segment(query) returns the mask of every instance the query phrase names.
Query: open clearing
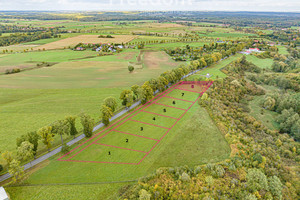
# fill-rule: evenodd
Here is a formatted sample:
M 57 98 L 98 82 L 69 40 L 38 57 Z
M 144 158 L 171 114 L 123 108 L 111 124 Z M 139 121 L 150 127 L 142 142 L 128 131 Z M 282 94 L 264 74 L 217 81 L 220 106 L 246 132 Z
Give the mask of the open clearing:
M 68 48 L 69 46 L 73 46 L 79 43 L 89 43 L 93 44 L 100 43 L 116 43 L 118 44 L 125 43 L 129 42 L 137 37 L 138 36 L 128 35 L 113 35 L 114 38 L 98 38 L 99 35 L 81 35 L 64 39 L 53 42 L 48 43 L 35 48 L 36 49 L 44 49 L 48 50 L 55 49 L 59 49 Z
M 241 54 L 237 54 L 235 55 L 230 57 L 226 59 L 219 62 L 218 63 L 208 67 L 206 69 L 202 70 L 195 74 L 189 77 L 188 80 L 192 80 L 197 79 L 197 78 L 207 76 L 205 75 L 210 74 L 211 78 L 212 79 L 214 80 L 218 78 L 223 78 L 227 75 L 220 70 L 235 60 L 242 56 Z
M 273 63 L 273 59 L 268 58 L 262 59 L 255 57 L 257 56 L 251 55 L 247 55 L 246 57 L 249 62 L 251 62 L 258 67 L 264 69 L 271 69 L 271 67 Z

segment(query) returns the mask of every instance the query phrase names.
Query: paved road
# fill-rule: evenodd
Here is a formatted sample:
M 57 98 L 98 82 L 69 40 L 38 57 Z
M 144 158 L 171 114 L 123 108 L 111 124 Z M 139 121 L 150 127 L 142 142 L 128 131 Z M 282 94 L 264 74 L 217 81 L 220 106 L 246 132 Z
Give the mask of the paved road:
M 24 170 L 28 169 L 32 167 L 57 154 L 60 152 L 62 147 L 59 147 L 42 156 L 36 159 L 31 162 L 24 165 Z M 142 103 L 139 101 L 135 103 L 130 107 L 124 109 L 115 115 L 109 120 L 112 121 L 123 115 L 134 108 L 140 105 Z M 83 134 L 68 142 L 67 145 L 71 146 L 72 145 L 78 142 L 84 138 L 86 136 Z M 4 181 L 11 177 L 9 173 L 3 174 L 5 175 L 0 176 L 0 184 L 3 180 Z M 204 69 L 208 67 L 207 66 L 201 69 L 197 70 L 196 70 L 182 77 L 182 79 L 183 79 L 198 72 L 199 71 Z M 94 127 L 93 131 L 95 131 L 99 129 L 105 125 L 102 122 Z M 154 94 L 156 94 L 160 91 L 155 91 Z M 171 84 L 168 85 L 171 86 Z

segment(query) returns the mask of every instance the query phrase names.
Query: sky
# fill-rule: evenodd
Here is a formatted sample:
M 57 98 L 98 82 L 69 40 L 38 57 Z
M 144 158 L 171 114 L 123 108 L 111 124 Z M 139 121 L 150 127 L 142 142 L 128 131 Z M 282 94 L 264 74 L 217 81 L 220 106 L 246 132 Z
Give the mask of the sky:
M 138 10 L 142 11 L 157 10 L 170 11 L 168 10 L 195 11 L 268 11 L 291 12 L 300 12 L 300 0 L 0 0 L 0 10 L 44 10 L 42 11 L 51 10 L 55 11 L 58 10 L 71 10 L 94 11 L 96 10 L 101 11 L 123 11 L 127 10 L 132 11 Z

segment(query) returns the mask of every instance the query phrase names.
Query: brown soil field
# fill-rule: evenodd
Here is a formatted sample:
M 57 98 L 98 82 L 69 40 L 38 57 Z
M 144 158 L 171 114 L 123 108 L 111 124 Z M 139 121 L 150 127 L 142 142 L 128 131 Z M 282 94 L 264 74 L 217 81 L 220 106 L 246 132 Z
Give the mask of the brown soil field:
M 73 46 L 79 43 L 93 43 L 91 44 L 100 43 L 125 43 L 129 42 L 137 37 L 138 36 L 128 35 L 116 35 L 112 36 L 115 38 L 98 38 L 98 35 L 81 35 L 73 37 L 72 37 L 53 42 L 43 45 L 40 46 L 35 48 L 35 50 L 40 49 L 52 50 L 53 49 L 59 49 L 68 48 L 69 46 Z
M 144 54 L 144 64 L 150 69 L 159 69 L 161 65 L 166 65 L 177 66 L 177 63 L 176 63 L 169 59 L 171 58 L 164 52 L 162 51 L 145 51 Z

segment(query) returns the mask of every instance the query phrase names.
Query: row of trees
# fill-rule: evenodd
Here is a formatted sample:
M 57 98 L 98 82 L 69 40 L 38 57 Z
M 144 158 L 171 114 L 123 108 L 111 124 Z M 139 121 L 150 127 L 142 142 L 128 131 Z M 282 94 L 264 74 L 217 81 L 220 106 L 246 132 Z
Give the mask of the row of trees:
M 30 132 L 21 136 L 16 140 L 17 150 L 15 156 L 12 152 L 6 151 L 2 153 L 2 157 L 6 162 L 6 167 L 13 178 L 13 182 L 19 181 L 23 177 L 24 173 L 23 167 L 21 167 L 21 164 L 31 160 L 37 156 L 39 147 L 40 140 L 45 146 L 49 153 L 53 143 L 55 136 L 60 136 L 62 145 L 67 146 L 64 142 L 63 137 L 67 135 L 75 138 L 78 133 L 76 126 L 76 116 L 68 116 L 62 120 L 58 120 L 50 124 L 39 129 L 38 131 Z M 83 112 L 80 116 L 80 120 L 84 133 L 86 137 L 92 137 L 93 129 L 95 124 L 94 120 L 88 115 Z
M 180 60 L 178 61 L 187 60 L 198 60 L 202 57 L 209 59 L 209 55 L 212 56 L 221 56 L 221 58 L 224 58 L 236 53 L 240 51 L 246 46 L 246 42 L 244 41 L 234 41 L 236 42 L 220 43 L 216 43 L 212 42 L 211 44 L 205 44 L 201 47 L 193 47 L 189 45 L 187 45 L 183 48 L 167 49 L 165 49 L 166 53 L 170 55 L 174 60 Z M 212 53 L 210 54 L 206 55 L 208 54 L 206 53 Z
M 59 33 L 65 33 L 68 31 L 64 30 L 60 30 L 56 28 L 52 28 L 54 29 L 49 29 L 46 31 L 44 31 L 28 32 L 11 34 L 10 36 L 4 36 L 0 37 L 0 46 L 7 46 L 21 43 L 34 41 L 42 39 L 53 38 L 51 37 L 57 38 L 55 37 L 60 37 Z

